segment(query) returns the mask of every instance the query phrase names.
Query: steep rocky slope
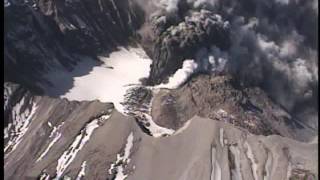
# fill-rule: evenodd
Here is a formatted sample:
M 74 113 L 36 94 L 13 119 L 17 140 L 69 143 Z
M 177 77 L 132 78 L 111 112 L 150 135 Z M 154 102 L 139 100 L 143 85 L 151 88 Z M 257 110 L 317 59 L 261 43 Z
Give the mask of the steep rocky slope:
M 65 100 L 30 95 L 35 111 L 31 110 L 32 114 L 18 107 L 26 101 L 20 100 L 10 105 L 19 116 L 11 117 L 11 128 L 6 129 L 9 133 L 6 145 L 4 163 L 5 179 L 57 179 L 61 178 L 82 179 L 182 179 L 213 179 L 217 180 L 240 179 L 252 180 L 262 179 L 311 178 L 315 178 L 318 173 L 316 166 L 318 154 L 316 142 L 304 143 L 276 135 L 269 136 L 253 135 L 246 130 L 224 122 L 230 115 L 214 119 L 206 119 L 195 116 L 185 125 L 169 137 L 155 138 L 144 133 L 132 117 L 126 117 L 114 110 L 112 105 L 98 102 L 69 102 Z M 26 94 L 21 94 L 23 99 Z
M 243 128 L 254 134 L 265 135 L 277 134 L 295 139 L 307 141 L 313 138 L 317 133 L 317 119 L 309 124 L 305 121 L 300 121 L 291 116 L 286 110 L 272 101 L 268 95 L 259 88 L 246 88 L 240 85 L 230 76 L 220 76 L 198 75 L 180 88 L 175 90 L 162 90 L 156 94 L 152 102 L 152 112 L 153 120 L 158 124 L 165 127 L 175 129 L 182 127 L 186 121 L 195 115 L 215 119 L 226 116 L 224 121 Z

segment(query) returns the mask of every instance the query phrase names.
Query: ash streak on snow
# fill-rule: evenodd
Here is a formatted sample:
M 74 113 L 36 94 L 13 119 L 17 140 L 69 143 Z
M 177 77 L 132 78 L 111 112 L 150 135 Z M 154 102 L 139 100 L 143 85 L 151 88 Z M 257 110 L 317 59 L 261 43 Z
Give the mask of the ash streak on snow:
M 79 77 L 74 77 L 74 86 L 65 94 L 61 96 L 71 100 L 94 100 L 98 99 L 102 102 L 112 102 L 118 111 L 125 115 L 125 108 L 122 104 L 125 96 L 128 90 L 133 87 L 141 85 L 140 79 L 143 78 L 148 77 L 151 60 L 147 56 L 141 48 L 134 48 L 130 47 L 127 49 L 123 47 L 119 47 L 119 50 L 113 52 L 107 57 L 99 57 L 103 63 L 101 66 L 95 66 L 89 74 Z M 55 84 L 55 88 L 58 88 L 60 83 L 64 76 L 53 74 L 51 78 L 52 83 Z M 79 63 L 75 69 L 79 68 L 80 70 L 88 65 Z M 55 90 L 48 88 L 48 92 L 55 94 Z M 67 76 L 71 76 L 75 72 L 70 72 Z M 100 83 L 99 87 L 95 86 Z M 113 68 L 106 68 L 111 67 Z
M 85 175 L 86 165 L 86 161 L 82 161 L 84 162 L 81 164 L 81 169 L 78 174 L 76 180 L 81 180 Z
M 40 175 L 39 180 L 50 180 L 50 175 L 44 172 Z
M 175 131 L 172 129 L 162 127 L 158 125 L 153 121 L 151 116 L 149 114 L 145 113 L 140 113 L 139 117 L 141 121 L 145 121 L 143 123 L 145 128 L 149 130 L 152 136 L 157 138 L 159 137 L 168 136 L 174 134 Z M 146 125 L 147 124 L 149 125 Z
M 31 109 L 32 110 L 26 109 L 22 112 L 22 107 L 24 104 L 24 97 L 20 102 L 13 107 L 12 112 L 12 116 L 13 120 L 12 125 L 8 126 L 6 131 L 4 132 L 8 132 L 10 134 L 6 137 L 10 136 L 8 141 L 4 149 L 4 151 L 6 154 L 6 156 L 10 154 L 10 153 L 14 151 L 21 141 L 26 132 L 27 132 L 37 108 L 38 108 L 36 104 L 34 103 L 32 104 Z
M 49 135 L 49 139 L 52 138 L 53 138 L 51 142 L 50 142 L 48 146 L 45 150 L 39 157 L 36 161 L 37 162 L 43 159 L 44 157 L 49 151 L 54 144 L 60 139 L 61 135 L 61 134 L 62 133 L 58 132 L 62 126 L 63 126 L 64 122 L 57 127 L 53 127 L 53 131 L 52 129 L 50 136 Z M 48 123 L 49 127 L 52 127 L 51 123 L 49 121 Z
M 292 166 L 290 162 L 288 162 L 287 171 L 286 179 L 289 180 L 290 180 L 291 175 L 292 171 Z
M 133 146 L 133 141 L 134 137 L 132 131 L 127 138 L 127 143 L 126 143 L 124 151 L 124 155 L 122 156 L 118 154 L 117 155 L 117 159 L 115 163 L 111 165 L 110 169 L 108 170 L 109 174 L 113 174 L 114 169 L 116 171 L 116 175 L 114 179 L 115 180 L 122 180 L 126 179 L 128 175 L 124 174 L 124 170 L 128 165 L 130 162 L 130 158 L 129 158 L 131 151 L 131 150 Z
M 99 118 L 93 120 L 85 126 L 85 128 L 81 130 L 81 132 L 75 139 L 71 145 L 62 155 L 59 159 L 58 162 L 56 169 L 56 175 L 55 179 L 58 180 L 74 159 L 79 151 L 80 151 L 89 140 L 91 136 L 95 129 L 99 127 L 99 124 L 98 124 L 100 120 L 105 120 L 109 118 L 111 116 L 109 115 L 104 115 Z
M 224 139 L 223 135 L 224 131 L 223 128 L 220 128 L 219 132 L 220 134 L 219 138 L 220 136 L 220 143 L 223 148 L 224 146 Z
M 267 160 L 265 164 L 265 171 L 266 173 L 264 177 L 264 180 L 269 180 L 271 176 L 272 165 L 272 161 L 273 161 L 271 152 L 267 152 Z
M 144 102 L 140 102 L 142 95 L 142 98 L 146 96 L 147 92 L 148 92 L 153 95 L 158 92 L 153 91 L 152 87 L 140 87 L 136 89 L 134 88 L 133 88 L 126 94 L 124 106 L 125 111 L 124 111 L 127 115 L 131 115 L 137 118 L 139 124 L 149 131 L 150 135 L 157 138 L 158 137 L 167 136 L 172 135 L 175 131 L 171 129 L 159 126 L 153 120 L 151 115 L 151 106 L 153 98 L 144 98 Z M 139 94 L 139 92 L 143 92 L 146 94 Z
M 211 152 L 211 173 L 210 180 L 221 180 L 222 176 L 221 178 L 221 168 L 217 159 L 217 155 L 216 148 L 212 147 Z
M 233 179 L 238 180 L 242 180 L 241 168 L 240 161 L 240 151 L 238 147 L 236 146 L 230 146 L 230 151 L 233 155 L 235 159 L 234 162 L 235 160 L 235 167 L 236 165 L 235 169 L 231 169 L 232 180 Z
M 245 145 L 247 148 L 246 154 L 249 159 L 251 163 L 251 167 L 253 175 L 255 180 L 258 180 L 259 179 L 257 173 L 258 167 L 256 162 L 255 161 L 254 155 L 250 146 L 247 141 L 246 143 L 245 141 Z

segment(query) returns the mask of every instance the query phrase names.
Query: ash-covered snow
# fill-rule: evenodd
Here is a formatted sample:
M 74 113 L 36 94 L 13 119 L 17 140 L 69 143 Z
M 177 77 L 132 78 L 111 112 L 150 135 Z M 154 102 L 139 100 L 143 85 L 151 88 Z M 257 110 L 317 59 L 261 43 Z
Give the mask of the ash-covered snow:
M 222 176 L 221 175 L 221 168 L 217 159 L 217 150 L 213 147 L 212 146 L 211 153 L 211 173 L 210 180 L 221 180 Z
M 81 165 L 81 169 L 78 174 L 76 180 L 80 180 L 85 176 L 86 162 L 87 161 L 83 161 L 83 163 Z
M 231 179 L 240 180 L 242 180 L 241 168 L 240 163 L 240 151 L 238 147 L 236 146 L 230 146 L 229 148 L 231 153 L 232 153 L 234 157 L 235 169 L 231 169 Z
M 135 48 L 131 47 L 127 49 L 122 47 L 120 47 L 118 51 L 113 52 L 107 57 L 100 57 L 104 64 L 93 67 L 92 71 L 88 74 L 83 76 L 73 78 L 74 80 L 73 86 L 66 94 L 59 96 L 71 100 L 99 100 L 102 102 L 112 102 L 118 111 L 125 115 L 129 115 L 138 114 L 146 124 L 150 124 L 150 126 L 146 127 L 154 137 L 160 137 L 164 135 L 169 135 L 173 134 L 173 130 L 161 127 L 154 123 L 149 111 L 150 105 L 148 101 L 145 106 L 141 108 L 139 99 L 136 99 L 137 103 L 133 102 L 139 94 L 135 95 L 135 91 L 141 91 L 141 89 L 150 89 L 150 87 L 143 87 L 139 79 L 148 77 L 150 68 L 151 61 L 142 49 L 143 48 Z M 54 95 L 58 89 L 65 76 L 71 76 L 77 73 L 73 72 L 68 73 L 64 72 L 55 72 L 48 76 L 49 80 L 54 84 L 54 87 L 48 87 L 47 92 Z M 82 63 L 80 62 L 75 68 L 74 66 L 75 71 L 88 66 L 88 62 Z M 136 103 L 140 108 L 133 107 Z M 180 77 L 175 78 L 180 82 Z M 184 76 L 182 71 L 180 76 Z
M 154 137 L 159 137 L 171 135 L 174 133 L 174 130 L 159 126 L 153 120 L 151 115 L 151 106 L 153 98 L 152 97 L 156 92 L 151 90 L 153 89 L 149 87 L 136 87 L 128 90 L 131 91 L 127 93 L 125 97 L 125 101 L 124 105 L 126 114 L 131 115 L 137 118 L 140 124 L 144 126 L 144 128 L 148 130 L 150 134 Z
M 7 155 L 13 151 L 14 151 L 21 141 L 23 137 L 27 131 L 30 125 L 37 108 L 37 105 L 34 103 L 32 104 L 31 109 L 28 109 L 22 110 L 22 106 L 24 105 L 24 98 L 12 108 L 12 124 L 9 124 L 7 128 L 5 130 L 7 133 L 6 137 L 9 138 L 9 139 L 4 149 L 4 151 Z
M 265 164 L 265 168 L 264 169 L 266 173 L 265 172 L 264 179 L 262 180 L 269 180 L 271 175 L 272 168 L 272 164 L 273 158 L 272 160 L 272 155 L 269 151 L 267 154 L 267 160 Z
M 48 76 L 49 81 L 55 86 L 46 88 L 48 94 L 58 95 L 62 98 L 66 98 L 70 100 L 80 100 L 78 101 L 87 100 L 99 100 L 102 102 L 112 102 L 118 111 L 126 115 L 124 112 L 124 108 L 122 104 L 125 95 L 129 89 L 138 85 L 141 85 L 140 79 L 143 78 L 148 77 L 151 61 L 142 49 L 143 48 L 138 48 L 128 47 L 130 48 L 119 47 L 119 50 L 113 52 L 107 57 L 99 57 L 103 64 L 94 66 L 88 74 L 81 76 L 77 75 L 78 72 L 95 63 L 90 60 L 80 62 L 75 66 L 73 71 L 69 72 L 51 72 Z M 66 76 L 73 78 L 73 87 L 64 94 L 60 94 L 56 92 L 61 92 L 61 85 L 63 83 Z
M 44 172 L 40 175 L 39 180 L 50 180 L 50 175 L 48 173 Z
M 61 135 L 62 134 L 58 132 L 48 146 L 45 150 L 40 156 L 37 160 L 38 161 L 42 160 L 44 157 L 49 151 L 54 144 L 60 139 Z
M 149 114 L 145 113 L 141 113 L 140 116 L 140 117 L 144 122 L 142 123 L 147 124 L 149 124 L 144 126 L 147 130 L 148 129 L 153 137 L 159 137 L 168 136 L 174 134 L 175 131 L 172 129 L 167 128 L 163 127 L 162 127 L 158 125 L 153 121 L 151 116 Z
M 254 179 L 257 180 L 259 179 L 257 173 L 258 166 L 254 158 L 254 156 L 251 148 L 249 144 L 247 143 L 249 142 L 245 142 L 245 146 L 247 147 L 247 151 L 246 152 L 247 156 L 251 162 L 252 170 Z
M 36 161 L 37 162 L 43 159 L 44 157 L 49 151 L 54 144 L 60 139 L 61 135 L 61 133 L 59 131 L 62 126 L 63 126 L 64 122 L 62 123 L 57 127 L 53 127 L 53 129 L 50 134 L 49 136 L 49 140 L 52 139 L 48 146 L 39 157 Z M 48 123 L 49 127 L 52 127 L 52 125 L 48 120 Z
M 85 126 L 85 128 L 81 130 L 80 134 L 77 136 L 73 142 L 69 147 L 62 155 L 59 159 L 58 162 L 56 169 L 56 175 L 55 179 L 57 179 L 57 180 L 62 176 L 64 172 L 68 167 L 74 159 L 79 151 L 80 151 L 89 140 L 91 136 L 95 129 L 99 127 L 99 123 L 100 119 L 107 119 L 111 116 L 109 115 L 105 115 L 101 117 L 93 120 Z
M 292 166 L 290 162 L 288 162 L 287 171 L 287 173 L 286 180 L 290 180 L 291 178 L 290 179 L 292 172 Z
M 218 119 L 219 119 L 224 122 L 229 122 L 229 123 L 233 121 L 235 118 L 233 115 L 229 114 L 224 110 L 222 109 L 220 109 L 214 112 Z
M 123 172 L 126 166 L 129 164 L 130 160 L 129 155 L 130 157 L 132 146 L 133 148 L 133 141 L 134 137 L 132 131 L 127 138 L 127 143 L 126 143 L 124 151 L 124 155 L 122 156 L 118 154 L 117 155 L 117 159 L 115 163 L 111 165 L 110 169 L 108 170 L 109 174 L 113 174 L 114 169 L 116 173 L 114 180 L 124 180 L 129 175 L 124 174 L 124 172 Z
M 224 129 L 222 128 L 221 127 L 219 131 L 220 135 L 219 138 L 220 136 L 220 143 L 223 148 L 224 146 L 224 139 L 223 135 L 224 133 Z

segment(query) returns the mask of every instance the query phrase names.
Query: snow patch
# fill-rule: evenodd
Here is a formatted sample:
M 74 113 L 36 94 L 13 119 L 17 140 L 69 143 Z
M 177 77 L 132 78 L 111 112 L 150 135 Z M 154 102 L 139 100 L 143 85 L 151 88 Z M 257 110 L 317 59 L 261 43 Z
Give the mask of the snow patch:
M 269 151 L 267 154 L 267 160 L 265 164 L 265 171 L 266 173 L 264 177 L 264 180 L 269 180 L 271 175 L 272 165 L 272 155 Z
M 52 129 L 50 136 L 49 134 L 49 139 L 52 138 L 53 138 L 51 142 L 50 142 L 48 146 L 45 150 L 39 157 L 36 161 L 37 162 L 43 159 L 44 157 L 49 151 L 54 144 L 60 139 L 61 135 L 61 134 L 62 133 L 58 132 L 64 123 L 65 122 L 61 123 L 58 127 L 53 127 L 53 131 Z M 48 124 L 51 128 L 52 127 L 51 123 L 49 121 Z M 50 123 L 50 126 L 49 124 Z
M 211 153 L 211 173 L 210 180 L 221 180 L 222 176 L 221 175 L 221 168 L 216 158 L 217 152 L 216 154 L 216 149 L 213 147 L 212 146 Z
M 111 165 L 110 169 L 108 170 L 109 174 L 113 174 L 114 169 L 116 171 L 116 175 L 114 179 L 115 180 L 122 180 L 126 179 L 128 175 L 125 175 L 123 171 L 124 171 L 124 169 L 128 164 L 130 162 L 130 158 L 129 158 L 131 151 L 131 150 L 133 146 L 133 141 L 134 137 L 132 131 L 127 138 L 127 143 L 126 143 L 124 151 L 124 155 L 122 156 L 118 154 L 117 153 L 117 158 L 116 163 L 112 164 Z
M 48 146 L 45 150 L 39 157 L 36 161 L 37 162 L 43 159 L 44 157 L 49 151 L 54 144 L 58 141 L 61 136 L 61 133 L 57 133 L 53 140 L 52 140 Z
M 258 171 L 258 166 L 256 162 L 255 163 L 255 159 L 253 153 L 249 144 L 247 143 L 249 142 L 245 142 L 245 146 L 247 147 L 247 151 L 246 152 L 247 156 L 249 159 L 251 163 L 253 175 L 255 180 L 258 180 L 257 169 Z
M 79 151 L 80 151 L 89 140 L 91 136 L 95 129 L 99 127 L 99 121 L 101 121 L 101 119 L 107 119 L 111 116 L 109 115 L 105 115 L 93 120 L 85 126 L 85 128 L 81 130 L 80 134 L 77 136 L 73 142 L 69 147 L 62 155 L 59 159 L 58 162 L 56 169 L 56 175 L 55 179 L 57 180 L 61 177 L 64 172 L 74 159 Z
M 8 155 L 12 152 L 14 151 L 21 141 L 23 136 L 24 136 L 28 129 L 31 123 L 33 117 L 38 107 L 35 103 L 33 103 L 30 110 L 28 108 L 24 110 L 22 110 L 22 106 L 24 105 L 24 98 L 23 98 L 13 107 L 12 112 L 12 125 L 9 124 L 5 132 L 7 131 L 7 138 L 9 138 L 9 140 L 6 145 L 4 149 L 4 152 Z
M 139 118 L 142 123 L 143 123 L 145 128 L 148 129 L 152 136 L 157 138 L 160 137 L 166 136 L 173 135 L 175 131 L 172 129 L 167 128 L 163 127 L 162 127 L 158 125 L 153 121 L 151 116 L 149 114 L 145 113 L 137 112 L 137 114 L 136 114 Z
M 99 57 L 104 64 L 93 67 L 90 73 L 76 78 L 79 69 L 84 69 L 94 62 L 90 60 L 81 62 L 70 72 L 52 72 L 48 77 L 55 87 L 48 87 L 47 90 L 49 94 L 57 95 L 62 82 L 64 82 L 65 76 L 69 76 L 73 78 L 74 84 L 72 88 L 66 93 L 60 96 L 62 98 L 66 98 L 70 100 L 76 100 L 80 101 L 87 100 L 91 101 L 99 99 L 102 102 L 113 102 L 117 110 L 126 115 L 122 103 L 124 100 L 124 96 L 128 89 L 141 84 L 140 79 L 148 77 L 151 61 L 142 49 L 143 48 L 133 48 L 131 47 L 127 49 L 123 47 L 119 47 L 119 50 L 113 52 L 107 57 Z
M 224 122 L 231 123 L 232 123 L 232 122 L 235 118 L 232 114 L 228 114 L 225 110 L 221 109 L 218 110 L 214 112 L 218 119 L 219 119 Z
M 42 173 L 41 174 L 39 178 L 39 180 L 50 180 L 50 175 L 48 173 L 44 172 Z
M 287 170 L 287 174 L 286 179 L 289 180 L 290 180 L 290 178 L 292 171 L 292 166 L 290 162 L 288 162 Z
M 149 131 L 150 135 L 154 137 L 161 137 L 171 135 L 175 132 L 174 130 L 157 125 L 153 120 L 151 115 L 151 106 L 153 98 L 147 99 L 148 100 L 143 102 L 139 101 L 139 97 L 141 94 L 139 95 L 139 94 L 135 96 L 130 96 L 130 93 L 128 93 L 126 99 L 125 109 L 127 114 L 131 115 L 137 118 L 139 124 Z M 144 88 L 144 90 L 149 90 L 151 89 Z M 142 97 L 143 96 L 147 95 L 142 93 Z M 134 91 L 130 92 L 134 94 Z M 153 92 L 151 93 L 155 93 L 157 92 Z M 140 91 L 142 90 L 141 88 Z
M 230 179 L 238 180 L 242 180 L 242 176 L 240 166 L 241 168 L 240 161 L 240 149 L 239 151 L 238 147 L 234 146 L 230 146 L 230 151 L 233 155 L 235 159 L 235 167 L 236 165 L 235 169 L 231 169 L 231 174 L 232 178 Z
M 50 122 L 51 121 L 48 121 L 48 125 L 51 129 L 52 125 Z
M 83 163 L 81 165 L 81 169 L 78 174 L 76 180 L 80 180 L 85 176 L 86 162 L 87 161 L 83 161 Z
M 220 133 L 220 137 L 219 135 L 220 139 L 220 143 L 223 148 L 224 146 L 224 136 L 223 138 L 224 129 L 222 128 L 221 127 L 219 131 Z

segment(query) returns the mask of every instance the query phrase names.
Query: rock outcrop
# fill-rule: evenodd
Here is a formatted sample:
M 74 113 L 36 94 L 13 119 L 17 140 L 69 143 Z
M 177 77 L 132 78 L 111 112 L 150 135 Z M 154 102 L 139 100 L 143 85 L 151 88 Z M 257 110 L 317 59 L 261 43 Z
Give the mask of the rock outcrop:
M 263 135 L 269 135 L 276 134 L 300 140 L 307 141 L 314 137 L 317 133 L 317 127 L 311 127 L 307 124 L 294 118 L 280 106 L 273 101 L 259 88 L 246 88 L 241 86 L 229 76 L 198 75 L 180 88 L 175 90 L 162 90 L 154 97 L 152 105 L 152 112 L 153 120 L 158 124 L 165 127 L 175 129 L 181 128 L 185 124 L 187 120 L 196 115 L 213 119 L 219 119 L 232 124 L 243 128 L 254 134 Z

